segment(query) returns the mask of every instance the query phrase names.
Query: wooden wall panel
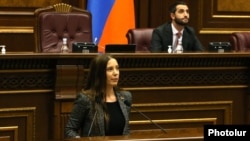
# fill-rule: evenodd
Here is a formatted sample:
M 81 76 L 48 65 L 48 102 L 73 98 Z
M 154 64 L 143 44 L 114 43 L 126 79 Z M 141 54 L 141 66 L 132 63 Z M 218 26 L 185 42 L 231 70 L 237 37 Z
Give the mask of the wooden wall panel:
M 157 129 L 149 120 L 141 115 L 138 111 L 142 112 L 149 117 L 155 122 L 160 125 L 166 129 L 177 128 L 181 128 L 190 127 L 188 128 L 197 127 L 201 127 L 205 124 L 232 124 L 232 101 L 208 101 L 204 102 L 183 102 L 161 103 L 149 103 L 133 104 L 133 107 L 138 110 L 132 109 L 130 122 L 131 126 L 131 130 L 137 130 L 145 128 L 150 129 Z
M 7 0 L 1 0 L 0 3 L 0 44 L 2 44 L 6 45 L 6 51 L 9 52 L 32 52 L 35 50 L 34 47 L 35 46 L 34 41 L 33 31 L 34 21 L 34 10 L 40 7 L 44 7 L 55 4 L 60 2 L 64 2 L 81 8 L 85 8 L 86 6 L 85 0 L 77 0 L 73 1 L 67 0 L 38 0 L 34 1 L 20 0 L 15 0 L 11 1 Z
M 35 139 L 35 123 L 36 125 L 35 118 L 36 108 L 34 107 L 21 107 L 19 108 L 1 108 L 0 111 L 0 136 L 6 136 L 11 138 L 11 140 L 16 141 L 34 141 Z
M 48 93 L 42 93 L 38 90 L 33 90 L 33 92 L 29 92 L 26 90 L 13 90 L 14 94 L 10 92 L 1 93 L 0 106 L 0 111 L 6 111 L 6 109 L 19 109 L 14 111 L 9 110 L 9 113 L 5 112 L 0 112 L 0 127 L 5 127 L 18 126 L 18 141 L 45 141 L 53 136 L 53 129 L 51 128 L 53 116 L 51 116 L 53 109 L 52 101 L 54 97 L 54 93 L 46 92 Z M 7 135 L 13 137 L 12 133 L 8 132 Z M 35 112 L 29 109 L 35 108 Z M 7 116 L 9 118 L 3 118 Z M 29 108 L 28 110 L 25 108 Z M 2 114 L 5 113 L 5 115 Z
M 249 25 L 250 16 L 249 15 L 250 13 L 249 8 L 244 8 L 244 5 L 249 5 L 249 2 L 246 0 L 237 1 L 229 0 L 223 1 L 225 0 L 201 0 L 200 3 L 202 16 L 200 19 L 200 29 L 201 27 L 200 33 L 204 33 L 204 34 L 208 33 L 213 34 L 230 33 L 236 31 L 249 31 L 250 28 Z M 243 9 L 239 10 L 239 5 Z
M 201 17 L 199 19 L 199 26 L 198 24 L 199 29 L 200 37 L 204 45 L 208 46 L 208 42 L 215 41 L 229 41 L 230 34 L 233 32 L 246 31 L 246 32 L 250 30 L 249 22 L 250 18 L 249 13 L 250 15 L 250 11 L 242 5 L 249 5 L 249 2 L 246 0 L 235 1 L 231 0 L 201 0 L 199 4 L 200 4 L 201 13 Z M 241 11 L 238 7 L 242 7 Z
M 198 37 L 201 41 L 203 45 L 207 48 L 209 42 L 218 41 L 229 41 L 229 36 L 232 32 L 239 31 L 249 31 L 249 20 L 250 16 L 248 0 L 241 0 L 237 1 L 231 0 L 187 0 L 190 10 L 190 16 L 191 16 L 189 25 L 193 27 L 197 33 Z M 41 0 L 33 2 L 22 0 L 21 1 L 17 0 L 13 1 L 4 0 L 0 2 L 0 44 L 5 44 L 7 51 L 14 51 L 33 52 L 34 48 L 34 41 L 33 32 L 34 18 L 33 13 L 35 9 L 39 7 L 43 7 L 54 4 L 58 2 L 64 2 L 80 8 L 86 9 L 87 0 L 54 0 L 50 1 L 46 0 Z M 159 1 L 145 0 L 135 0 L 136 28 L 147 27 L 156 27 L 170 20 L 168 11 L 168 7 L 176 0 L 163 0 Z
M 10 136 L 0 136 L 0 141 L 11 141 Z
M 246 12 L 250 11 L 250 4 L 248 0 L 236 0 L 238 1 L 232 0 L 218 0 L 218 11 L 224 11 L 239 12 Z
M 149 53 L 128 54 L 113 54 L 118 60 L 121 70 L 119 85 L 129 91 L 133 94 L 133 106 L 134 106 L 153 120 L 168 129 L 188 127 L 189 128 L 197 127 L 202 128 L 204 124 L 249 124 L 249 75 L 250 53 L 198 53 L 176 54 L 170 55 L 162 53 L 153 54 Z M 0 78 L 1 82 L 0 89 L 0 127 L 9 127 L 14 125 L 18 127 L 19 138 L 24 139 L 25 131 L 29 132 L 33 128 L 31 124 L 27 124 L 25 118 L 18 117 L 16 118 L 4 118 L 4 116 L 10 117 L 17 113 L 2 114 L 1 111 L 5 113 L 6 109 L 23 109 L 26 107 L 35 107 L 35 123 L 34 135 L 36 141 L 42 141 L 50 139 L 62 139 L 65 125 L 68 120 L 76 94 L 77 86 L 84 86 L 86 79 L 86 75 L 89 71 L 88 67 L 91 60 L 96 54 L 72 54 L 22 53 L 17 54 L 12 54 L 0 55 Z M 156 127 L 151 124 L 136 111 L 132 109 L 131 120 L 131 130 L 144 129 L 155 129 Z M 6 134 L 0 134 L 0 136 L 8 136 L 13 137 L 12 133 Z M 60 82 L 69 82 L 74 83 L 69 85 Z M 80 84 L 75 78 L 79 78 Z M 83 75 L 83 78 L 78 77 Z
M 60 0 L 53 0 L 49 1 L 45 0 L 32 1 L 22 0 L 11 0 L 11 2 L 8 0 L 1 0 L 0 4 L 2 8 L 3 7 L 37 7 L 49 5 L 57 3 L 62 1 Z
M 0 141 L 18 141 L 18 127 L 16 126 L 9 126 L 5 127 L 0 127 Z
M 50 1 L 44 0 L 35 1 L 19 0 L 10 1 L 6 0 L 1 0 L 3 1 L 0 1 L 0 27 L 0 33 L 33 33 L 34 14 L 34 10 L 37 8 L 42 7 L 46 7 L 46 6 L 55 4 L 59 2 L 61 2 L 61 0 L 54 0 Z

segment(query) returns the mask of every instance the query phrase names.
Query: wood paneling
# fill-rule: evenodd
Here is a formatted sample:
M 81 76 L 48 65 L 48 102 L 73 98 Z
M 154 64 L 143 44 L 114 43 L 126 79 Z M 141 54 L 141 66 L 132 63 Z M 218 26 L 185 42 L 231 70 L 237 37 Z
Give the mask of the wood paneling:
M 246 0 L 236 0 L 238 1 L 232 0 L 217 0 L 218 7 L 217 5 L 218 12 L 219 11 L 223 11 L 230 12 L 228 11 L 235 12 L 246 12 L 250 11 L 250 3 Z
M 6 51 L 16 52 L 33 52 L 35 49 L 33 30 L 34 22 L 34 13 L 35 9 L 42 7 L 44 7 L 55 4 L 60 2 L 64 2 L 80 8 L 85 8 L 86 6 L 85 0 L 69 1 L 71 0 L 40 0 L 36 1 L 18 0 L 10 1 L 6 0 L 2 0 L 0 3 L 0 44 L 2 44 L 6 45 Z
M 24 140 L 27 141 L 34 141 L 35 139 L 35 115 L 36 108 L 34 107 L 23 107 L 21 108 L 1 108 L 0 111 L 0 133 L 1 135 L 0 136 L 8 136 L 14 141 Z
M 0 136 L 0 141 L 11 141 L 10 138 L 10 136 Z
M 125 60 L 123 55 L 118 57 L 122 69 L 121 82 L 122 86 L 129 90 L 133 93 L 135 107 L 141 110 L 154 120 L 163 126 L 168 128 L 186 126 L 200 126 L 205 123 L 223 123 L 248 124 L 250 123 L 248 87 L 249 83 L 249 55 L 208 54 L 204 55 L 166 55 L 139 55 L 133 58 L 134 54 L 129 54 Z M 0 66 L 1 81 L 0 90 L 0 109 L 11 108 L 36 107 L 35 124 L 35 140 L 42 141 L 53 138 L 62 138 L 63 128 L 67 120 L 72 104 L 76 90 L 80 88 L 87 72 L 86 68 L 92 56 L 82 59 L 80 55 L 73 59 L 69 56 L 58 60 L 61 56 L 32 55 L 23 54 L 10 56 L 6 55 L 5 61 L 1 61 Z M 228 41 L 230 34 L 235 31 L 249 31 L 249 20 L 250 16 L 248 0 L 187 0 L 190 10 L 190 26 L 194 27 L 200 40 L 205 47 L 212 41 Z M 34 52 L 34 38 L 33 34 L 34 18 L 34 10 L 39 7 L 44 7 L 59 2 L 64 2 L 85 9 L 87 0 L 79 0 L 75 1 L 69 0 L 41 0 L 34 2 L 30 2 L 22 0 L 13 0 L 15 1 L 1 0 L 0 5 L 0 44 L 5 44 L 7 52 Z M 168 7 L 176 0 L 135 0 L 136 27 L 156 27 L 168 21 L 169 21 Z M 154 128 L 156 128 L 134 111 L 133 112 L 131 124 L 134 129 L 142 128 L 137 120 L 143 120 L 142 124 Z M 64 84 L 56 82 L 67 81 L 62 77 L 65 75 L 73 75 L 66 78 L 71 82 L 79 84 L 69 84 L 69 97 L 64 91 Z M 164 120 L 158 117 L 162 111 L 151 112 L 151 108 L 147 103 L 155 104 L 155 107 L 166 110 L 164 113 Z M 20 128 L 25 130 L 24 121 L 18 128 L 18 138 L 25 138 Z M 182 103 L 182 107 L 190 107 L 186 111 L 180 108 L 180 112 L 174 108 Z M 76 64 L 82 64 L 76 67 L 66 69 L 60 65 L 74 65 Z M 214 108 L 205 114 L 201 111 L 206 109 L 206 104 Z M 10 132 L 4 137 L 13 139 L 13 132 Z M 77 79 L 74 74 L 76 73 L 84 77 Z M 219 110 L 214 107 L 213 102 L 217 103 Z M 5 123 L 3 124 L 0 119 L 0 126 L 5 128 Z M 203 110 L 197 110 L 198 106 L 203 106 Z M 190 118 L 187 113 L 192 113 Z M 237 2 L 234 6 L 231 2 Z M 37 59 L 29 59 L 34 56 Z M 157 103 L 163 103 L 163 105 L 157 105 Z M 6 124 L 6 128 L 12 126 Z M 14 121 L 14 125 L 19 125 Z M 56 98 L 56 102 L 52 101 Z M 230 116 L 230 108 L 232 112 Z
M 120 141 L 124 140 L 129 141 L 141 140 L 146 141 L 151 141 L 155 140 L 160 141 L 202 141 L 204 140 L 203 135 L 203 129 L 201 128 L 176 128 L 178 129 L 174 129 L 166 130 L 167 133 L 162 132 L 164 131 L 158 130 L 143 130 L 132 132 L 130 135 L 126 136 L 109 136 L 89 137 L 84 137 L 76 140 L 81 141 L 106 141 L 115 140 Z M 73 141 L 76 139 L 67 139 L 64 141 Z
M 250 73 L 249 75 L 250 53 L 194 53 L 176 54 L 154 53 L 136 53 L 134 54 L 113 54 L 118 60 L 121 72 L 119 85 L 129 91 L 133 94 L 133 106 L 145 114 L 155 122 L 167 129 L 182 128 L 202 128 L 204 124 L 249 124 L 249 98 L 248 94 Z M 42 141 L 50 139 L 60 139 L 64 138 L 64 127 L 68 120 L 78 88 L 80 89 L 85 83 L 89 65 L 91 60 L 96 54 L 87 54 L 83 55 L 80 53 L 61 54 L 53 53 L 49 54 L 45 53 L 20 53 L 16 54 L 8 53 L 4 55 L 0 55 L 0 93 L 1 97 L 0 102 L 0 114 L 0 127 L 9 127 L 14 126 L 18 127 L 18 139 L 31 138 L 37 141 Z M 144 129 L 158 129 L 134 109 L 132 110 L 130 121 L 132 131 Z M 25 117 L 13 116 L 20 112 L 24 115 L 33 115 Z M 9 132 L 0 136 L 8 136 L 13 137 L 13 132 Z M 33 112 L 26 112 L 24 107 L 33 108 Z M 5 110 L 10 111 L 14 109 L 20 109 L 10 114 Z
M 220 41 L 229 41 L 229 34 L 235 31 L 249 31 L 249 22 L 250 14 L 248 8 L 248 4 L 247 0 L 234 1 L 232 0 L 186 0 L 189 5 L 190 13 L 190 26 L 194 27 L 197 34 L 203 45 L 207 48 L 209 42 Z M 65 0 L 52 0 L 54 1 L 41 0 L 31 3 L 23 0 L 21 1 L 18 0 L 12 1 L 5 0 L 0 2 L 0 44 L 5 44 L 7 51 L 26 51 L 34 52 L 34 39 L 33 35 L 34 17 L 33 13 L 35 9 L 39 7 L 43 7 L 54 4 L 58 2 L 64 2 L 80 8 L 86 9 L 87 0 L 79 0 L 75 1 Z M 163 0 L 159 1 L 145 0 L 135 0 L 136 27 L 140 28 L 143 27 L 156 27 L 170 20 L 168 11 L 168 7 L 176 0 Z M 236 3 L 238 4 L 232 4 L 232 2 Z
M 225 33 L 223 34 L 227 33 L 230 34 L 231 32 L 238 31 L 245 31 L 249 30 L 248 22 L 250 18 L 249 14 L 249 10 L 243 11 L 245 10 L 240 11 L 236 10 L 237 5 L 233 11 L 232 5 L 233 7 L 232 3 L 224 3 L 226 2 L 230 2 L 230 0 L 223 2 L 219 0 L 201 0 L 200 3 L 201 14 L 200 23 L 200 29 L 201 27 L 200 33 L 220 34 Z M 239 4 L 234 4 L 236 5 L 241 4 L 243 3 L 237 3 Z M 230 5 L 230 9 L 228 5 Z M 232 9 L 232 11 L 229 10 Z

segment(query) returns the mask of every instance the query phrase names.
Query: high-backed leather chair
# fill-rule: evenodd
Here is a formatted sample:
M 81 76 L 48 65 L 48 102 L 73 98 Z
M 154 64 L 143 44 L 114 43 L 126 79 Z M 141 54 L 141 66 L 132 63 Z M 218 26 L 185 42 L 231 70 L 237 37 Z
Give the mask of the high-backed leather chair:
M 92 18 L 91 13 L 83 9 L 78 8 L 64 3 L 59 3 L 54 5 L 42 8 L 36 9 L 34 13 L 35 15 L 35 25 L 34 30 L 35 46 L 35 52 L 48 52 L 57 53 L 61 52 L 62 38 L 67 38 L 70 53 L 72 50 L 72 43 L 77 42 L 92 42 Z
M 153 28 L 137 28 L 133 29 L 129 29 L 126 35 L 128 42 L 128 44 L 136 44 L 136 51 L 141 51 L 150 52 L 151 40 L 152 36 Z
M 229 40 L 232 46 L 232 49 L 237 52 L 242 51 L 250 51 L 250 32 L 235 32 L 231 34 Z

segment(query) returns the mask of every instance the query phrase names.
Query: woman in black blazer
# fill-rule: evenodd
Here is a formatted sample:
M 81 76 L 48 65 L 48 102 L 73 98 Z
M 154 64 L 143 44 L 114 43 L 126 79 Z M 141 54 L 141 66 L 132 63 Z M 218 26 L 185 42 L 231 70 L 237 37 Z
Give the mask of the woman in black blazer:
M 122 90 L 117 87 L 119 79 L 119 73 L 120 75 L 119 66 L 117 60 L 111 56 L 107 54 L 100 54 L 91 62 L 90 69 L 86 85 L 77 96 L 72 111 L 70 115 L 69 120 L 65 128 L 65 138 L 75 138 L 87 136 L 102 136 L 123 135 L 127 135 L 130 133 L 129 122 L 129 118 L 131 107 L 132 100 L 132 96 L 130 92 Z

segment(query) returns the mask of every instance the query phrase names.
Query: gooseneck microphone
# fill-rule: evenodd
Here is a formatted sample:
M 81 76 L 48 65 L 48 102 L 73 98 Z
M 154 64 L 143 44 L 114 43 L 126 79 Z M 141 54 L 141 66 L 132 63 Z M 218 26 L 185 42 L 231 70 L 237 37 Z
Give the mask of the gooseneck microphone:
M 95 119 L 96 119 L 97 112 L 96 110 L 91 124 L 88 132 L 88 135 L 89 137 L 92 130 Z
M 153 124 L 160 129 L 165 133 L 167 133 L 164 128 L 161 127 L 161 126 L 154 122 L 147 116 L 131 105 L 131 103 L 126 100 L 124 102 L 125 104 L 133 109 L 140 114 L 145 118 L 147 119 Z

